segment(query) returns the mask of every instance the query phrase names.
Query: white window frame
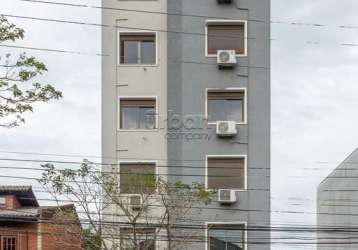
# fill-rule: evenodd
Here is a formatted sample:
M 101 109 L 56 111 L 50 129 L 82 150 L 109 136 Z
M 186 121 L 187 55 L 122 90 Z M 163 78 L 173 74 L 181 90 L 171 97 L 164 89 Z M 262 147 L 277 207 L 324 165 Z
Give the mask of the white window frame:
M 159 56 L 159 32 L 157 31 L 140 30 L 126 29 L 122 29 L 118 31 L 117 40 L 117 66 L 126 67 L 154 67 L 158 66 Z M 129 64 L 121 63 L 121 42 L 120 38 L 121 34 L 150 34 L 155 35 L 155 45 L 156 49 L 155 54 L 155 64 Z
M 244 54 L 236 54 L 236 57 L 247 57 L 248 53 L 248 24 L 247 20 L 236 20 L 224 19 L 220 19 L 214 20 L 216 19 L 212 19 L 210 20 L 206 20 L 205 27 L 205 56 L 208 57 L 217 57 L 217 54 L 209 54 L 208 51 L 208 26 L 212 24 L 213 25 L 215 24 L 222 25 L 228 24 L 226 25 L 235 24 L 244 24 L 244 30 L 245 28 L 244 35 L 244 46 L 245 46 L 244 50 Z
M 244 115 L 244 120 L 241 122 L 234 121 L 236 122 L 236 125 L 247 125 L 247 110 L 248 112 L 247 106 L 248 102 L 247 99 L 248 94 L 247 89 L 246 87 L 240 87 L 238 88 L 206 88 L 205 93 L 205 118 L 208 124 L 211 125 L 216 125 L 217 123 L 217 121 L 213 122 L 212 120 L 210 123 L 208 115 L 208 92 L 230 92 L 243 91 L 244 93 L 244 111 L 243 109 Z
M 4 202 L 0 202 L 0 206 L 6 206 L 6 199 L 7 201 L 6 196 L 0 196 L 0 200 L 1 200 Z
M 248 158 L 246 154 L 239 154 L 237 155 L 206 155 L 205 164 L 205 189 L 210 191 L 211 189 L 208 188 L 208 159 L 211 158 L 233 158 L 244 159 L 244 166 L 245 172 L 244 185 L 244 189 L 231 189 L 234 190 L 236 192 L 247 192 L 247 183 L 248 185 L 247 176 L 248 176 L 247 169 L 247 158 Z
M 15 249 L 19 249 L 19 239 L 18 235 L 12 234 L 14 235 L 9 234 L 11 235 L 6 234 L 5 235 L 1 235 L 0 238 L 0 244 L 1 250 L 4 248 L 4 238 L 15 238 Z
M 120 188 L 120 180 L 121 176 L 120 171 L 120 165 L 123 164 L 153 164 L 155 165 L 155 169 L 156 181 L 158 181 L 159 177 L 159 161 L 155 160 L 142 160 L 138 161 L 134 160 L 130 161 L 126 160 L 124 161 L 120 160 L 117 162 L 118 166 L 118 174 L 119 192 L 121 195 L 125 196 L 138 195 L 142 195 L 140 194 L 126 194 L 124 193 L 122 194 Z M 158 193 L 158 189 L 156 189 L 154 194 L 151 195 L 154 195 L 157 193 Z M 148 194 L 149 195 L 150 197 L 150 194 Z
M 147 132 L 154 131 L 158 131 L 159 123 L 159 100 L 158 96 L 118 96 L 117 111 L 117 130 L 123 132 L 140 132 L 142 131 Z M 122 129 L 120 126 L 121 118 L 120 114 L 121 108 L 120 104 L 121 100 L 138 100 L 143 99 L 151 99 L 155 100 L 155 128 L 153 129 L 141 129 L 143 128 L 135 129 Z
M 244 250 L 247 250 L 247 240 L 248 236 L 247 231 L 247 225 L 248 225 L 247 221 L 236 221 L 234 222 L 207 222 L 205 223 L 206 229 L 205 228 L 206 232 L 205 233 L 206 237 L 205 246 L 205 250 L 211 250 L 208 248 L 209 240 L 209 231 L 208 227 L 210 224 L 213 225 L 241 225 L 239 224 L 245 225 L 244 236 L 245 242 L 244 246 Z

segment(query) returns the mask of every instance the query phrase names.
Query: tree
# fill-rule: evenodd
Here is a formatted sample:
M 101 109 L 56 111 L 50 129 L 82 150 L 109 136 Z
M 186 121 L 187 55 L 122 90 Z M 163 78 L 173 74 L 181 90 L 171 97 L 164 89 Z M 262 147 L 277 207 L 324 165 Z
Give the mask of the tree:
M 84 239 L 88 244 L 86 249 L 90 250 L 99 248 L 108 250 L 119 249 L 152 250 L 156 240 L 166 243 L 165 248 L 170 250 L 177 249 L 182 249 L 186 238 L 191 239 L 195 236 L 186 230 L 180 230 L 181 226 L 190 225 L 193 214 L 198 215 L 203 205 L 207 205 L 211 202 L 213 193 L 206 190 L 203 184 L 198 183 L 186 184 L 180 182 L 170 183 L 163 178 L 152 174 L 145 174 L 122 172 L 102 172 L 92 163 L 85 160 L 77 170 L 67 169 L 58 170 L 52 163 L 43 165 L 44 170 L 40 182 L 46 191 L 50 193 L 57 202 L 70 201 L 75 203 L 82 223 L 90 228 L 85 232 Z M 130 175 L 129 189 L 133 190 L 140 198 L 141 202 L 134 208 L 129 200 L 132 197 L 120 192 L 121 184 L 118 175 Z
M 4 54 L 0 54 L 0 127 L 15 127 L 25 122 L 24 113 L 33 111 L 33 106 L 35 103 L 48 102 L 52 100 L 57 100 L 62 98 L 62 93 L 49 84 L 43 84 L 35 80 L 39 76 L 44 74 L 47 70 L 45 64 L 37 60 L 35 57 L 22 53 L 15 58 L 9 53 Z M 17 40 L 24 38 L 24 30 L 9 22 L 4 16 L 0 16 L 0 43 L 7 42 L 14 42 Z
M 90 227 L 82 230 L 83 249 L 88 250 L 100 250 L 101 248 L 101 235 L 99 235 L 93 232 L 94 230 L 93 231 Z

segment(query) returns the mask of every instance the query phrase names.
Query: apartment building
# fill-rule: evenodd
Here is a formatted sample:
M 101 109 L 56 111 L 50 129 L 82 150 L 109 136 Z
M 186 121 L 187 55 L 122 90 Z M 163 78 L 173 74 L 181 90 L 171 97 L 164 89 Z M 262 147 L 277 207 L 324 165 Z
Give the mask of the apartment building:
M 187 241 L 186 249 L 224 250 L 229 249 L 261 250 L 270 249 L 270 52 L 270 0 L 102 0 L 102 51 L 104 55 L 102 61 L 102 153 L 104 162 L 119 166 L 115 169 L 104 164 L 103 171 L 129 169 L 137 173 L 152 173 L 165 177 L 171 183 L 178 181 L 186 183 L 201 182 L 210 190 L 217 190 L 214 201 L 195 216 L 195 225 L 202 225 L 195 233 L 200 235 L 200 240 Z M 165 249 L 165 240 L 153 243 L 150 249 Z M 120 176 L 120 182 L 131 185 L 125 176 Z M 121 192 L 131 193 L 123 185 Z M 119 211 L 114 205 L 110 210 Z M 111 219 L 120 222 L 121 218 Z
M 358 175 L 358 168 L 357 164 L 358 160 L 358 149 L 356 149 L 331 173 L 319 184 L 317 195 L 317 228 L 319 229 L 317 232 L 317 250 L 349 250 L 358 249 L 358 244 L 356 239 L 357 235 L 356 230 L 358 226 L 358 208 L 357 204 L 358 200 L 358 185 L 357 181 Z

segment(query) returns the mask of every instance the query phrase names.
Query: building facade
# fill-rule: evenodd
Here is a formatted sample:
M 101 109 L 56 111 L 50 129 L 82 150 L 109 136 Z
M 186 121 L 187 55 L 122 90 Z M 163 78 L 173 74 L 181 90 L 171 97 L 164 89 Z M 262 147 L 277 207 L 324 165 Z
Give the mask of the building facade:
M 0 250 L 78 250 L 82 249 L 81 232 L 81 226 L 78 219 L 76 211 L 73 205 L 55 206 L 39 206 L 38 202 L 30 186 L 0 186 Z
M 181 181 L 189 184 L 195 182 L 203 183 L 208 190 L 228 190 L 230 202 L 220 201 L 216 194 L 214 201 L 196 216 L 195 225 L 200 224 L 200 241 L 188 241 L 187 249 L 235 249 L 258 250 L 270 248 L 270 56 L 270 0 L 234 0 L 230 1 L 210 0 L 102 0 L 102 153 L 105 164 L 103 171 L 133 168 L 137 171 L 152 171 L 172 182 Z M 114 205 L 110 210 L 118 211 Z
M 357 204 L 358 200 L 358 185 L 357 181 L 358 175 L 358 169 L 357 165 L 358 159 L 358 149 L 356 149 L 330 174 L 322 181 L 318 188 L 317 197 L 317 249 L 322 250 L 352 250 L 358 248 L 357 236 L 358 218 L 358 208 Z

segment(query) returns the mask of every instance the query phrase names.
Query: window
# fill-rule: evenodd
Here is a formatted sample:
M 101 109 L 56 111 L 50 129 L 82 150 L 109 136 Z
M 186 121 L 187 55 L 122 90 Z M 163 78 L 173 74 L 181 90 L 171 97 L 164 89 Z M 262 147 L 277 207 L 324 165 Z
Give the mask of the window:
M 132 228 L 121 228 L 120 231 L 120 241 L 121 245 L 120 249 L 123 250 L 154 250 L 156 249 L 155 245 L 155 239 L 156 229 L 154 228 L 136 228 L 135 233 Z M 134 239 L 134 233 L 136 237 L 136 242 Z
M 235 50 L 238 55 L 246 55 L 246 22 L 242 21 L 234 22 L 220 22 L 210 21 L 207 25 L 207 35 L 206 39 L 207 47 L 207 55 L 216 55 L 218 50 Z
M 238 123 L 246 123 L 245 110 L 245 93 L 244 89 L 239 91 L 208 91 L 207 96 L 207 114 L 209 122 L 224 121 L 235 121 Z
M 17 248 L 17 241 L 15 236 L 1 236 L 1 250 L 16 250 Z
M 120 129 L 156 129 L 156 99 L 120 99 Z
M 153 163 L 120 163 L 120 189 L 121 193 L 128 194 L 151 194 L 155 192 L 156 188 L 156 165 Z
M 244 224 L 207 224 L 208 236 L 208 250 L 245 250 L 245 235 L 246 235 L 245 231 L 246 225 Z
M 2 206 L 6 205 L 6 197 L 2 196 L 0 196 L 0 206 Z
M 156 33 L 120 33 L 119 38 L 120 36 L 120 53 L 119 51 L 120 61 L 119 59 L 120 64 L 134 64 L 132 65 L 141 64 L 148 65 L 152 64 L 156 64 Z
M 221 157 L 211 156 L 207 158 L 207 188 L 215 190 L 219 189 L 223 189 L 246 190 L 246 172 L 245 161 L 246 161 L 245 157 Z

